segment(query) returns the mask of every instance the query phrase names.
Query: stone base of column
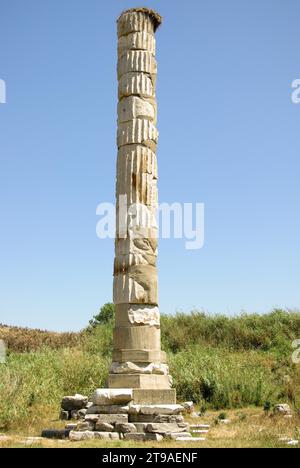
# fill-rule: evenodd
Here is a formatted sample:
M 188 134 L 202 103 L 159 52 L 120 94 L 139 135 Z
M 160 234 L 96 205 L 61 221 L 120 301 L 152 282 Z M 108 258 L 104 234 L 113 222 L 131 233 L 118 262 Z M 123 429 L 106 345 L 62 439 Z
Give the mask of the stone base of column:
M 176 404 L 176 389 L 133 389 L 133 398 L 132 402 L 135 404 L 148 404 L 152 405 L 157 404 Z
M 124 388 L 145 389 L 149 390 L 158 389 L 170 389 L 170 376 L 166 375 L 144 374 L 110 374 L 107 381 L 108 385 L 108 388 Z
M 126 363 L 124 362 L 147 363 L 158 362 L 163 363 L 167 363 L 167 357 L 165 352 L 160 350 L 148 350 L 142 349 L 144 350 L 126 349 L 118 349 L 113 351 L 113 362 Z
M 88 403 L 88 398 L 81 395 L 67 396 L 62 400 L 61 419 L 72 419 L 77 418 L 77 420 L 67 424 L 64 436 L 68 433 L 70 440 L 79 441 L 93 439 L 101 439 L 118 440 L 122 439 L 136 441 L 160 441 L 164 439 L 179 440 L 177 441 L 189 440 L 193 442 L 201 439 L 191 437 L 189 424 L 184 422 L 183 414 L 185 410 L 184 406 L 176 404 L 176 389 L 150 389 L 104 388 L 95 390 Z M 45 431 L 45 438 L 47 434 L 52 431 Z

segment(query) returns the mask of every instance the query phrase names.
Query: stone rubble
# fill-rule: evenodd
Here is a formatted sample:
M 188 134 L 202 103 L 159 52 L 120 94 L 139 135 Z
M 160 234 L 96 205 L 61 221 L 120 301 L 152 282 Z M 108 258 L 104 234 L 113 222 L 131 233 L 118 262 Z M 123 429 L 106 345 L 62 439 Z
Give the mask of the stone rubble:
M 135 389 L 96 389 L 87 405 L 87 402 L 88 398 L 81 396 L 80 401 L 85 403 L 87 407 L 86 411 L 78 421 L 73 423 L 67 423 L 65 431 L 59 431 L 53 430 L 43 431 L 42 436 L 58 439 L 68 437 L 73 441 L 78 441 L 94 439 L 124 439 L 136 441 L 159 441 L 164 439 L 181 440 L 189 440 L 192 436 L 190 432 L 190 425 L 184 422 L 183 414 L 185 409 L 183 405 L 175 404 L 136 404 L 134 399 Z M 66 406 L 66 400 L 68 403 L 68 409 L 72 406 L 70 402 L 74 402 L 74 407 L 80 406 L 78 396 L 73 398 L 69 396 L 63 398 L 62 405 Z M 192 425 L 193 432 L 195 432 L 195 427 L 209 427 L 206 425 Z M 69 410 L 71 414 L 77 410 Z M 208 432 L 208 430 L 198 431 L 196 432 Z M 120 402 L 119 406 L 116 402 Z M 101 405 L 94 404 L 101 403 Z
M 274 415 L 291 416 L 292 416 L 292 411 L 289 405 L 287 404 L 278 404 L 274 406 L 273 413 Z

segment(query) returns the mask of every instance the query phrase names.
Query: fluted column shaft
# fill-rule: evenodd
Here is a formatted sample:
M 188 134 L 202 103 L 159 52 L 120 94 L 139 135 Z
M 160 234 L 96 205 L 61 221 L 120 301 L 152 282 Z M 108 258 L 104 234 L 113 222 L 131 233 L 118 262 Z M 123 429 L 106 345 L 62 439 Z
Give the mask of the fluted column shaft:
M 156 94 L 155 96 L 157 67 L 155 56 L 155 31 L 162 20 L 157 13 L 145 8 L 125 11 L 118 20 L 118 120 L 117 143 L 118 148 L 117 165 L 116 194 L 117 210 L 114 273 L 114 302 L 116 306 L 116 319 L 113 344 L 114 348 L 113 359 L 109 377 L 109 386 L 114 387 L 159 388 L 169 388 L 170 381 L 165 354 L 161 352 L 160 331 L 160 319 L 158 305 L 157 282 L 157 229 L 155 216 L 158 202 L 157 189 L 157 171 L 156 148 L 158 140 Z M 128 216 L 124 217 L 124 204 L 125 202 Z

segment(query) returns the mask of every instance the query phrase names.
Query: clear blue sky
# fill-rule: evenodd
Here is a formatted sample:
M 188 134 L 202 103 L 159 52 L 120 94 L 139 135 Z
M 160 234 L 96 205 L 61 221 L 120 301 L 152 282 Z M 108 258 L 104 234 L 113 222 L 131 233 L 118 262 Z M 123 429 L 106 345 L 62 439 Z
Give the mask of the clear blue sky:
M 204 202 L 206 211 L 205 247 L 198 251 L 186 251 L 182 240 L 160 240 L 159 264 L 160 307 L 162 312 L 188 311 L 195 307 L 213 313 L 266 312 L 275 306 L 300 307 L 300 233 L 299 204 L 300 106 L 291 103 L 291 82 L 300 76 L 299 51 L 299 0 L 175 0 L 149 1 L 145 5 L 156 9 L 164 16 L 164 23 L 157 34 L 159 126 L 159 193 L 161 202 Z M 0 76 L 7 84 L 7 103 L 0 107 L 0 323 L 62 330 L 83 328 L 103 303 L 112 299 L 113 240 L 98 240 L 95 231 L 97 221 L 96 206 L 103 201 L 114 202 L 116 110 L 117 97 L 116 58 L 116 18 L 123 9 L 139 5 L 133 1 L 65 0 L 1 1 L 0 56 Z

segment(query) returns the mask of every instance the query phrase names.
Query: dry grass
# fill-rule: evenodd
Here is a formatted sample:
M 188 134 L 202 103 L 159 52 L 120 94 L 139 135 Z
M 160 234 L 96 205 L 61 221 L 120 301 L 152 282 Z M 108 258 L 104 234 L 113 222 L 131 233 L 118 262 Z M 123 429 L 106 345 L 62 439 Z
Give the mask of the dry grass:
M 12 327 L 0 324 L 0 339 L 4 340 L 9 351 L 22 352 L 35 351 L 44 347 L 48 347 L 52 349 L 56 349 L 64 347 L 72 347 L 78 344 L 81 338 L 81 333 L 65 333 L 51 332 L 37 329 L 33 329 L 17 327 Z
M 191 420 L 190 422 L 195 423 L 210 424 L 211 427 L 208 435 L 206 441 L 201 442 L 197 441 L 193 442 L 172 442 L 170 441 L 142 443 L 119 441 L 91 441 L 77 442 L 50 440 L 47 439 L 27 445 L 23 438 L 30 436 L 39 436 L 42 428 L 48 427 L 54 427 L 59 428 L 63 427 L 63 423 L 51 418 L 51 408 L 49 407 L 46 412 L 49 411 L 48 417 L 44 419 L 38 419 L 35 426 L 30 427 L 24 432 L 18 434 L 15 432 L 7 433 L 9 440 L 0 442 L 0 447 L 11 447 L 85 448 L 93 447 L 96 448 L 120 448 L 124 447 L 133 448 L 183 448 L 187 447 L 198 448 L 288 448 L 287 443 L 278 439 L 285 438 L 299 439 L 300 433 L 300 419 L 298 415 L 291 419 L 287 419 L 282 417 L 272 417 L 265 415 L 262 409 L 256 408 L 246 408 L 241 411 L 231 410 L 227 412 L 227 416 L 231 421 L 229 425 L 221 424 L 214 424 L 220 412 L 209 412 L 203 417 Z M 45 414 L 45 408 L 41 411 L 41 414 Z

